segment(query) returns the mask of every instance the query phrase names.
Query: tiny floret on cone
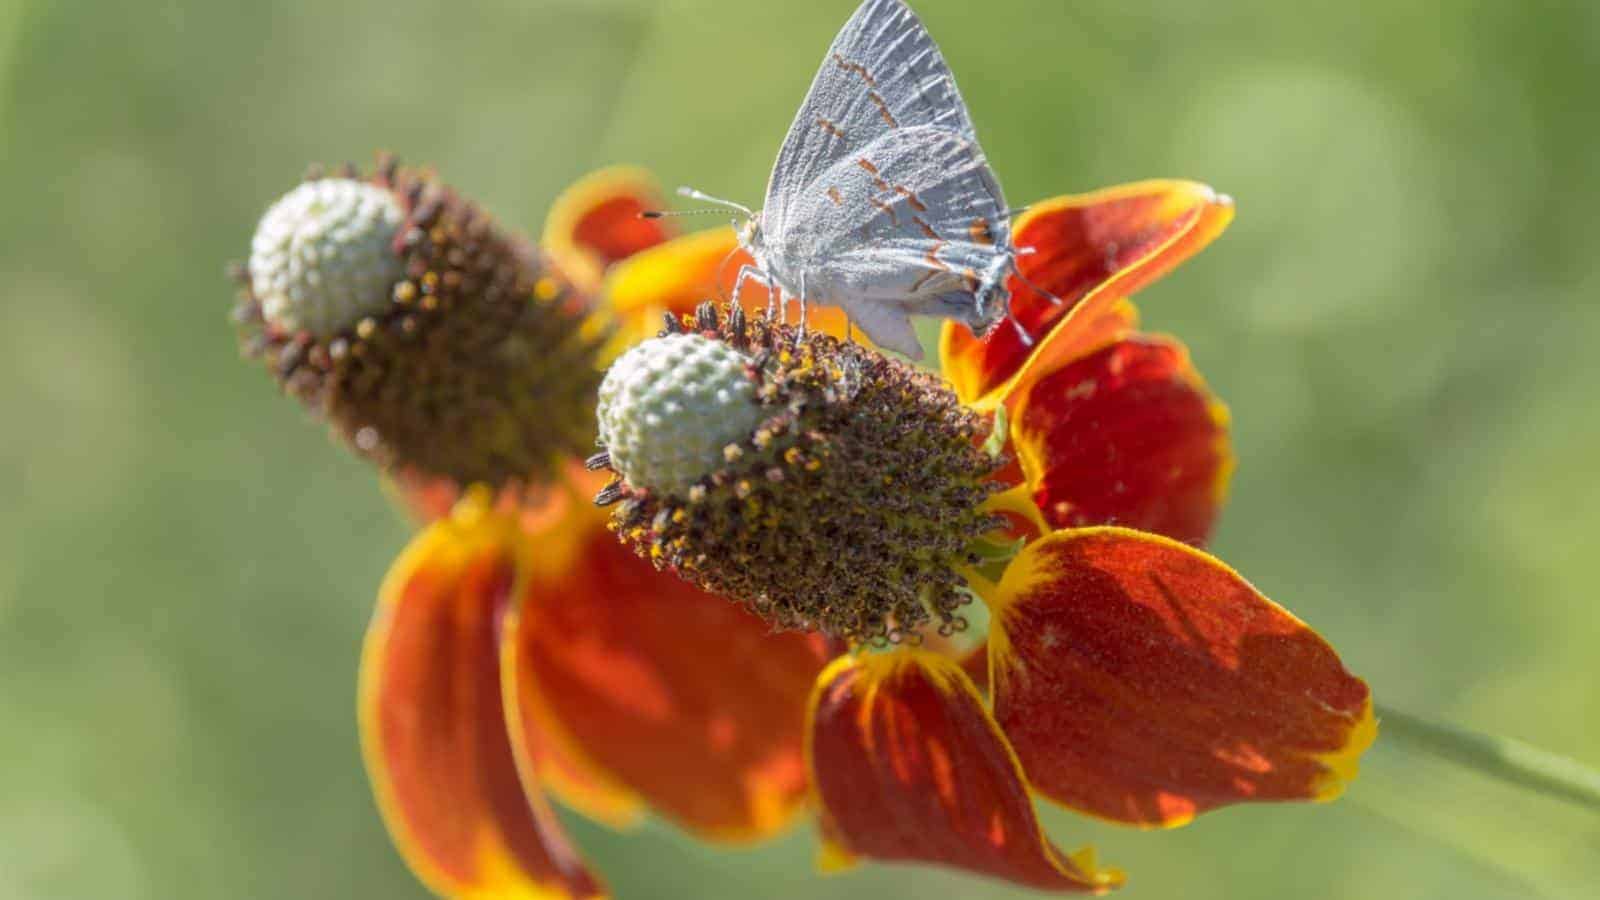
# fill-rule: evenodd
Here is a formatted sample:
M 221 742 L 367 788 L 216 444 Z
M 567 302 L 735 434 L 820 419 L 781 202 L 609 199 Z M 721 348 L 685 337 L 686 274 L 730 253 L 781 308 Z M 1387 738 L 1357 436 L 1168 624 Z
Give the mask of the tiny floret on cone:
M 318 336 L 330 336 L 387 307 L 393 286 L 404 275 L 404 264 L 392 247 L 405 215 L 393 194 L 369 183 L 343 178 L 330 178 L 301 184 L 272 205 L 260 220 L 250 246 L 249 277 L 265 320 L 286 331 L 308 331 Z
M 590 461 L 617 474 L 596 501 L 615 505 L 610 524 L 636 553 L 712 592 L 739 599 L 779 629 L 815 630 L 838 638 L 873 643 L 915 640 L 927 626 L 947 635 L 967 627 L 959 609 L 972 599 L 960 570 L 977 562 L 976 545 L 998 523 L 983 507 L 1002 462 L 980 446 L 990 426 L 982 416 L 962 406 L 937 376 L 856 345 L 765 319 L 749 319 L 736 307 L 722 315 L 708 302 L 684 323 L 669 317 L 667 332 L 620 359 L 604 381 L 599 413 L 603 451 Z
M 758 402 L 749 359 L 723 342 L 695 334 L 672 334 L 647 341 L 629 350 L 612 365 L 600 387 L 598 411 L 600 441 L 608 448 L 612 468 L 634 487 L 680 495 L 700 479 L 720 467 L 728 453 L 738 454 L 737 444 L 748 437 L 768 414 Z

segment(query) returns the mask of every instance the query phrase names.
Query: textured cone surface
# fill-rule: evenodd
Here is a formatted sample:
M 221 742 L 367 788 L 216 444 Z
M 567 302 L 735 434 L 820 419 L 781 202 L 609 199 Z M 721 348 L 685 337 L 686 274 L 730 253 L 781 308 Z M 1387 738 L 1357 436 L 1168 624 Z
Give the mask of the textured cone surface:
M 386 159 L 372 177 L 357 182 L 354 171 L 339 179 L 311 180 L 295 192 L 330 181 L 357 183 L 390 198 L 404 216 L 386 249 L 396 275 L 363 315 L 328 334 L 287 327 L 281 316 L 270 315 L 251 273 L 240 273 L 241 297 L 236 313 L 245 354 L 262 359 L 283 388 L 330 422 L 354 449 L 381 466 L 471 483 L 530 482 L 547 478 L 560 458 L 585 454 L 594 435 L 593 398 L 601 376 L 597 359 L 607 332 L 591 318 L 589 304 L 536 248 L 499 230 L 488 216 L 422 172 L 402 169 Z
M 609 452 L 612 468 L 638 488 L 679 495 L 722 463 L 726 447 L 748 437 L 767 414 L 755 398 L 756 383 L 747 370 L 751 361 L 724 342 L 693 334 L 672 334 L 647 341 L 628 351 L 610 367 L 600 387 L 598 414 L 600 440 Z
M 985 421 L 963 406 L 935 375 L 818 333 L 800 337 L 791 327 L 746 318 L 736 309 L 723 318 L 707 303 L 697 313 L 684 340 L 721 342 L 748 362 L 743 376 L 752 380 L 762 414 L 754 427 L 726 445 L 687 488 L 668 491 L 641 484 L 621 470 L 610 445 L 600 458 L 622 476 L 601 494 L 600 503 L 616 502 L 611 526 L 641 555 L 712 592 L 738 599 L 780 628 L 816 630 L 839 638 L 876 643 L 900 641 L 934 622 L 944 634 L 966 628 L 958 610 L 971 598 L 957 569 L 976 561 L 967 548 L 997 523 L 980 508 L 993 489 L 989 479 L 999 463 L 978 446 L 987 429 Z M 651 428 L 647 421 L 618 421 L 612 408 L 611 434 Z M 646 404 L 634 408 L 666 418 L 668 410 Z M 669 435 L 676 425 L 655 426 Z M 708 442 L 724 440 L 720 430 Z
M 303 183 L 272 205 L 262 218 L 253 237 L 249 268 L 251 290 L 260 303 L 264 320 L 283 331 L 306 331 L 325 338 L 354 325 L 364 317 L 381 312 L 387 306 L 392 288 L 405 273 L 404 263 L 392 248 L 404 216 L 398 198 L 381 187 L 352 179 L 329 178 Z

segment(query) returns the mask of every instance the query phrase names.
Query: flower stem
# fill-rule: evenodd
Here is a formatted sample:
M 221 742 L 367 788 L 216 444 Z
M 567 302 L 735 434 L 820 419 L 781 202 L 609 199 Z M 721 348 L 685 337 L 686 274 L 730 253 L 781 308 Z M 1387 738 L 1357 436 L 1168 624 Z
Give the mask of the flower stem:
M 1458 726 L 1430 721 L 1390 707 L 1379 706 L 1381 732 L 1386 739 L 1399 741 L 1478 772 L 1517 786 L 1600 812 L 1600 772 L 1569 758 L 1548 752 L 1516 740 L 1472 731 Z

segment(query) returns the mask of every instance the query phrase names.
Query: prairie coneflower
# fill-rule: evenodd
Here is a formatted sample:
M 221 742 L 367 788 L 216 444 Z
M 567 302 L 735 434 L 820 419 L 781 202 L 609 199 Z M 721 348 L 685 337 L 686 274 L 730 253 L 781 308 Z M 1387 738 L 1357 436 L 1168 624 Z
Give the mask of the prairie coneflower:
M 597 499 L 612 508 L 612 528 L 638 555 L 700 587 L 735 598 L 777 628 L 827 636 L 836 656 L 815 682 L 805 718 L 808 772 L 829 860 L 908 860 L 952 865 L 1040 888 L 1100 892 L 1121 883 L 1121 873 L 1097 867 L 1092 851 L 1065 854 L 1043 836 L 1029 799 L 1037 795 L 1097 817 L 1142 826 L 1179 826 L 1205 810 L 1245 801 L 1328 800 L 1340 794 L 1377 729 L 1368 690 L 1316 633 L 1202 549 L 1231 473 L 1226 411 L 1209 393 L 1177 341 L 1138 334 L 1128 294 L 1211 240 L 1232 216 L 1231 202 L 1199 184 L 1152 182 L 1038 204 L 1016 224 L 1024 277 L 1011 286 L 1022 336 L 1003 329 L 983 341 L 950 324 L 941 345 L 945 379 L 829 336 L 707 305 L 616 360 L 600 389 L 601 453 L 592 460 L 615 474 Z M 687 272 L 721 248 L 688 241 L 655 249 L 627 265 L 664 270 L 675 252 Z
M 376 464 L 423 526 L 385 579 L 363 652 L 359 705 L 364 754 L 382 816 L 408 865 L 434 891 L 451 897 L 590 896 L 604 893 L 603 880 L 583 862 L 551 812 L 549 797 L 610 826 L 629 828 L 651 811 L 706 841 L 747 842 L 771 835 L 792 821 L 806 798 L 801 720 L 810 684 L 826 661 L 820 638 L 773 634 L 763 621 L 639 560 L 613 539 L 590 499 L 605 480 L 579 464 L 593 450 L 596 389 L 609 358 L 690 305 L 610 307 L 600 285 L 614 264 L 668 237 L 664 224 L 639 217 L 662 202 L 652 180 L 633 169 L 610 169 L 584 179 L 558 199 L 538 245 L 510 233 L 428 173 L 383 160 L 372 174 L 315 175 L 271 207 L 260 223 L 248 265 L 239 269 L 238 321 L 245 351 L 359 453 Z

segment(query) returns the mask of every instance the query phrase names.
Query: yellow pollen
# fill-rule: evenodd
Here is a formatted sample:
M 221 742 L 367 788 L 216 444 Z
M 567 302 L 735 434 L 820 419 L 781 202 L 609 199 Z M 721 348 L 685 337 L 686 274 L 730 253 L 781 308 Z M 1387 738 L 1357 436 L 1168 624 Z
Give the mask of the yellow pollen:
M 535 296 L 541 301 L 547 302 L 556 298 L 560 292 L 559 283 L 554 279 L 549 277 L 539 278 L 534 287 Z

